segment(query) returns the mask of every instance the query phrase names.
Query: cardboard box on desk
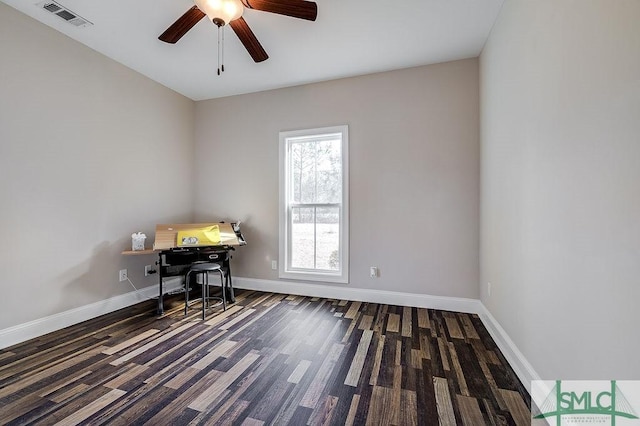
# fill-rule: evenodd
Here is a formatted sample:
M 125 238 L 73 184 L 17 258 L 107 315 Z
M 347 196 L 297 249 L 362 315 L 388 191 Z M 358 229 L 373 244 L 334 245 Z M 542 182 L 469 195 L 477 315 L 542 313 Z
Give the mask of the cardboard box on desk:
M 160 224 L 156 225 L 156 230 L 155 241 L 153 246 L 154 250 L 165 250 L 173 248 L 182 247 L 211 246 L 219 245 L 224 246 L 239 246 L 240 243 L 230 223 L 198 223 L 194 224 Z M 178 232 L 209 229 L 217 225 L 219 236 L 219 242 L 217 243 L 178 245 Z

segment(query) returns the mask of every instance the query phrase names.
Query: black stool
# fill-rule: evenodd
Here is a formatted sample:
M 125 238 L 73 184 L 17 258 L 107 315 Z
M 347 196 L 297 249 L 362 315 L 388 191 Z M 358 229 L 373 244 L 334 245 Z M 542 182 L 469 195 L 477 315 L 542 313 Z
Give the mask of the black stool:
M 206 262 L 193 264 L 186 275 L 185 296 L 185 314 L 186 316 L 189 304 L 189 286 L 191 275 L 197 276 L 202 274 L 202 319 L 205 320 L 205 313 L 209 303 L 209 300 L 217 300 L 221 301 L 224 310 L 226 310 L 226 299 L 223 276 L 223 273 L 219 264 Z M 220 274 L 221 292 L 221 297 L 209 297 L 209 285 L 208 276 L 209 272 L 216 272 Z M 221 303 L 212 306 L 211 307 L 217 306 Z

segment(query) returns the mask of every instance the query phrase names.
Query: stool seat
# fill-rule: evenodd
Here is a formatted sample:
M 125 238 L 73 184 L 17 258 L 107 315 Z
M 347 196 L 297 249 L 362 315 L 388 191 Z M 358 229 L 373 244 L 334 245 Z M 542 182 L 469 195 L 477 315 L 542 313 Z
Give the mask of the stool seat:
M 221 266 L 219 264 L 215 263 L 206 262 L 202 262 L 200 263 L 195 263 L 190 267 L 189 272 L 200 271 L 213 271 L 220 270 Z
M 221 301 L 215 306 L 219 306 L 220 302 L 221 302 L 223 306 L 223 310 L 226 310 L 226 297 L 224 285 L 223 274 L 220 264 L 211 262 L 193 263 L 186 275 L 185 292 L 185 314 L 186 316 L 189 304 L 189 291 L 190 287 L 189 283 L 192 275 L 197 275 L 201 274 L 202 278 L 202 319 L 205 320 L 206 311 L 210 300 L 217 300 Z M 217 272 L 220 276 L 221 297 L 213 297 L 209 296 L 209 285 L 208 276 L 209 272 Z

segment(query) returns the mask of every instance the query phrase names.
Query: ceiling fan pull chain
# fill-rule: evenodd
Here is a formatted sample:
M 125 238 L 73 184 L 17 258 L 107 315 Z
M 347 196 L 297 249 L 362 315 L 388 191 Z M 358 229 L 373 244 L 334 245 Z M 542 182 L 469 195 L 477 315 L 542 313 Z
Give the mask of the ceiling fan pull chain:
M 217 56 L 218 64 L 217 73 L 218 77 L 221 73 L 220 66 L 220 26 L 217 27 L 218 47 Z
M 224 72 L 224 47 L 225 29 L 226 25 L 221 27 L 222 35 L 221 57 L 221 71 Z

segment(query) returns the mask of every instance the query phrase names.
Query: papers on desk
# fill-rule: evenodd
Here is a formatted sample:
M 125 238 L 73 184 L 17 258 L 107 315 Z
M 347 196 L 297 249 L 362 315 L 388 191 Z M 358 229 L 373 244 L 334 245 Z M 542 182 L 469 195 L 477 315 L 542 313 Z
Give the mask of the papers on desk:
M 191 229 L 178 230 L 177 235 L 177 246 L 181 247 L 204 246 L 220 245 L 221 242 L 219 225 L 213 225 L 204 227 Z

